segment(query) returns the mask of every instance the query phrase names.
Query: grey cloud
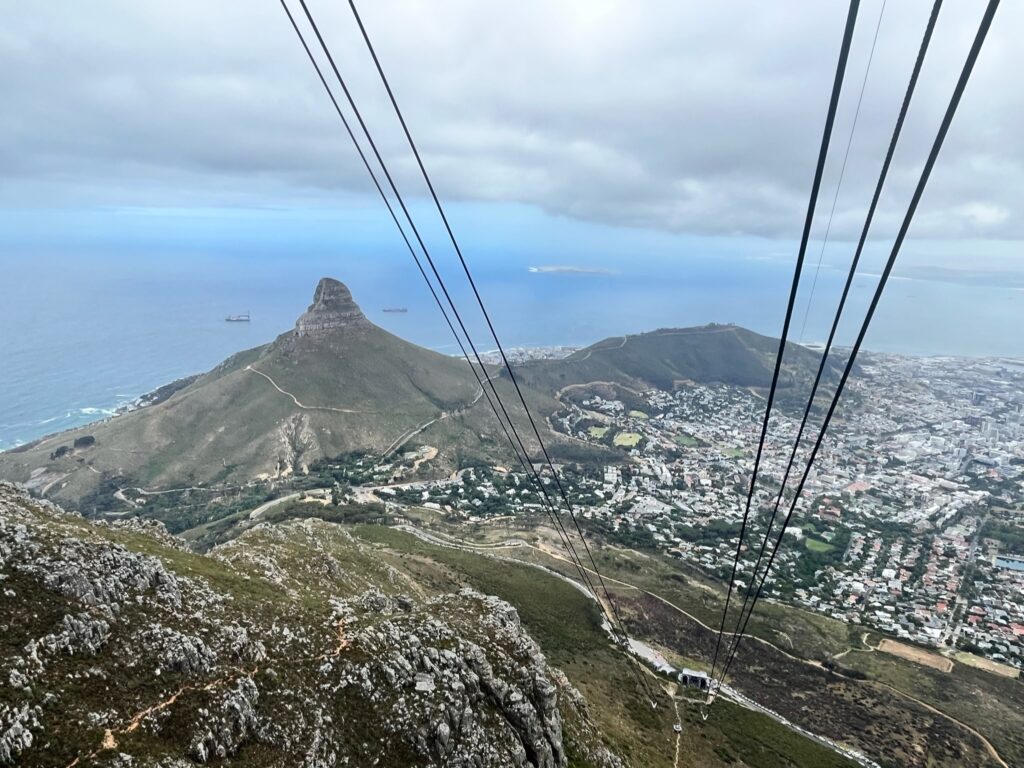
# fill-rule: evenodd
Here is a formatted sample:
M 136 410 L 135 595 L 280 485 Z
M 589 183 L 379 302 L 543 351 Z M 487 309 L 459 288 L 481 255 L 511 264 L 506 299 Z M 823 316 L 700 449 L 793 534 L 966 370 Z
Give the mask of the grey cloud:
M 700 234 L 744 234 L 788 238 L 799 234 L 845 13 L 842 2 L 724 3 L 582 0 L 566 3 L 382 0 L 360 5 L 437 185 L 448 199 L 521 202 L 574 218 Z M 236 0 L 129 3 L 104 0 L 86 3 L 13 4 L 0 35 L 0 81 L 6 105 L 0 114 L 0 201 L 7 205 L 91 202 L 124 205 L 209 203 L 240 204 L 327 200 L 336 191 L 367 192 L 368 183 L 277 3 Z M 1020 239 L 1024 233 L 1019 213 L 1024 196 L 1024 93 L 1015 82 L 1024 60 L 1014 34 L 1024 26 L 1024 6 L 1006 3 L 1001 10 L 914 227 L 915 237 Z M 856 238 L 931 2 L 888 3 L 833 229 L 835 238 Z M 893 234 L 983 6 L 947 2 L 879 217 L 879 235 Z M 399 178 L 412 195 L 423 190 L 343 2 L 310 1 Z M 879 5 L 864 1 L 822 196 L 825 212 L 831 200 Z

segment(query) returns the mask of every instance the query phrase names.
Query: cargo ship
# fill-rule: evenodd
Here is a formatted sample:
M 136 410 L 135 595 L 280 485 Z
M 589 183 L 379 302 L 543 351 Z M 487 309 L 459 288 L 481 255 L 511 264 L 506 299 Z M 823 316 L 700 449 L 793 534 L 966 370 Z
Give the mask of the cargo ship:
M 250 322 L 250 314 L 247 310 L 247 312 L 243 314 L 231 315 L 226 316 L 225 319 L 226 322 Z

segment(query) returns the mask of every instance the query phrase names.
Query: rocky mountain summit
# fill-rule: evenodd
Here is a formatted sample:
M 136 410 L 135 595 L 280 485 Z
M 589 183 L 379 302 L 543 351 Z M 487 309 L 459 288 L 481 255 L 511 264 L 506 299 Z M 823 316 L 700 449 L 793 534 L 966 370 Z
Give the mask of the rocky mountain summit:
M 315 290 L 312 304 L 297 320 L 294 333 L 299 337 L 310 336 L 322 336 L 334 330 L 350 328 L 360 330 L 367 328 L 371 325 L 355 302 L 347 286 L 335 279 L 325 277 L 320 280 Z
M 5 482 L 0 487 L 0 765 L 49 766 L 183 766 L 198 764 L 327 768 L 334 766 L 621 766 L 601 744 L 582 697 L 545 659 L 509 604 L 469 589 L 439 595 L 337 526 L 315 519 L 256 527 L 207 555 L 195 554 L 151 523 L 92 523 Z

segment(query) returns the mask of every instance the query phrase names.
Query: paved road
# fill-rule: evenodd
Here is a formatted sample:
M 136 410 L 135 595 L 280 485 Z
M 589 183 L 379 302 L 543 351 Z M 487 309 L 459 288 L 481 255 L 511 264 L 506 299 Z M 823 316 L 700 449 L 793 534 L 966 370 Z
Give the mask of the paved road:
M 249 520 L 257 520 L 264 512 L 273 507 L 291 500 L 298 498 L 302 492 L 295 492 L 264 503 L 252 510 L 249 514 Z

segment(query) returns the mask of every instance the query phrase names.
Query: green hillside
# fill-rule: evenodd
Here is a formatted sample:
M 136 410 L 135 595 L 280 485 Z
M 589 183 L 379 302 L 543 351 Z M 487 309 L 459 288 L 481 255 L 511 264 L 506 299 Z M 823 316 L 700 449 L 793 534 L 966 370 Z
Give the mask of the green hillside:
M 612 382 L 638 389 L 656 388 L 669 390 L 684 382 L 719 383 L 762 388 L 770 384 L 778 340 L 732 325 L 708 325 L 699 327 L 679 329 L 662 329 L 647 333 L 607 339 L 581 350 L 562 360 L 546 360 L 530 362 L 521 367 L 521 379 L 533 387 L 556 391 L 568 385 L 595 382 Z M 820 358 L 816 353 L 798 345 L 789 344 L 785 355 L 781 385 L 784 389 L 811 376 Z
M 217 489 L 233 491 L 254 481 L 270 483 L 303 474 L 314 461 L 359 452 L 381 455 L 402 447 L 430 446 L 437 454 L 427 469 L 435 474 L 482 462 L 515 466 L 507 441 L 466 362 L 427 350 L 398 338 L 367 321 L 344 284 L 325 277 L 317 287 L 313 303 L 290 330 L 267 345 L 239 353 L 195 380 L 169 387 L 152 405 L 0 454 L 0 478 L 26 483 L 33 491 L 83 509 L 126 515 L 141 510 L 152 493 L 176 489 Z M 669 329 L 605 340 L 563 359 L 525 363 L 515 372 L 553 460 L 563 462 L 608 462 L 622 459 L 610 448 L 565 437 L 550 428 L 549 418 L 563 407 L 558 398 L 565 386 L 609 381 L 631 389 L 671 389 L 685 382 L 718 382 L 761 388 L 769 384 L 777 341 L 734 326 L 713 325 L 686 329 Z M 805 388 L 791 385 L 808 381 L 818 359 L 816 353 L 792 344 L 787 351 L 779 403 L 802 398 Z M 532 459 L 543 458 L 508 375 L 495 366 L 488 369 Z
M 314 303 L 291 330 L 268 345 L 240 353 L 160 403 L 0 454 L 0 477 L 24 482 L 50 496 L 74 502 L 108 482 L 151 489 L 218 483 L 240 483 L 259 476 L 273 478 L 301 472 L 312 460 L 356 450 L 381 452 L 412 429 L 472 403 L 480 389 L 464 362 L 412 345 L 375 326 L 362 315 L 343 284 L 325 278 L 318 287 Z

